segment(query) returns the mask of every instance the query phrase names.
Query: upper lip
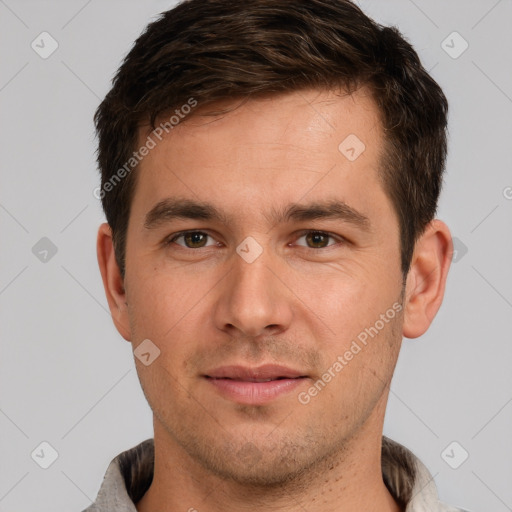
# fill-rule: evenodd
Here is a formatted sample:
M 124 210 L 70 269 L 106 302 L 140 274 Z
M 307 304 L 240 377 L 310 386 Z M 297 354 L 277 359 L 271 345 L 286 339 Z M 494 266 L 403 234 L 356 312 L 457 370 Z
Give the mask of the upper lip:
M 245 381 L 253 381 L 283 378 L 295 378 L 307 376 L 301 372 L 288 367 L 279 365 L 268 364 L 256 367 L 238 366 L 233 365 L 216 368 L 206 373 L 205 376 L 212 378 L 222 378 Z

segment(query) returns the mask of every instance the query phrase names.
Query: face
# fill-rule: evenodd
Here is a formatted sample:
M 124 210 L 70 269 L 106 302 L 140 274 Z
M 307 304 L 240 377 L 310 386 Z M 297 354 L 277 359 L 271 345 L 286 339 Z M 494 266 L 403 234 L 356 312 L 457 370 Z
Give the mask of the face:
M 206 117 L 200 109 L 166 136 L 140 164 L 127 234 L 125 288 L 126 309 L 122 314 L 125 335 L 135 347 L 148 338 L 161 352 L 148 367 L 136 359 L 140 382 L 155 416 L 155 429 L 173 445 L 208 470 L 235 481 L 267 484 L 282 482 L 340 452 L 355 438 L 382 426 L 387 391 L 402 339 L 400 247 L 398 220 L 378 175 L 384 138 L 376 107 L 368 93 L 362 90 L 351 95 L 306 91 L 250 101 L 222 116 Z

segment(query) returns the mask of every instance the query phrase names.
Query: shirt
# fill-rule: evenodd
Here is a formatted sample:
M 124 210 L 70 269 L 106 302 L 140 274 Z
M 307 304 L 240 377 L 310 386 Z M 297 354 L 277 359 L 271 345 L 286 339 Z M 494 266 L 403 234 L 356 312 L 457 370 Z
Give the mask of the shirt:
M 395 500 L 408 512 L 467 512 L 462 509 L 448 506 L 439 501 L 435 484 L 432 476 L 425 466 L 407 449 L 389 438 L 383 437 L 381 462 L 384 482 Z M 115 457 L 108 467 L 95 502 L 82 512 L 137 512 L 135 505 L 143 496 L 151 484 L 153 478 L 154 460 L 154 444 L 153 439 L 149 439 Z

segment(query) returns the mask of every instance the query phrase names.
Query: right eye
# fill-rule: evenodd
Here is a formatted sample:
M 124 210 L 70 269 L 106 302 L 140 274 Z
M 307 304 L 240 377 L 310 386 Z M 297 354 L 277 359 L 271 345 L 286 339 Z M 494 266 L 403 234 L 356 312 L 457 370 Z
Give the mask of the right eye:
M 211 236 L 204 232 L 200 231 L 187 231 L 176 234 L 168 240 L 167 244 L 174 243 L 186 248 L 191 249 L 197 249 L 213 245 L 217 244 L 216 243 Z M 207 243 L 209 238 L 213 241 L 211 243 Z

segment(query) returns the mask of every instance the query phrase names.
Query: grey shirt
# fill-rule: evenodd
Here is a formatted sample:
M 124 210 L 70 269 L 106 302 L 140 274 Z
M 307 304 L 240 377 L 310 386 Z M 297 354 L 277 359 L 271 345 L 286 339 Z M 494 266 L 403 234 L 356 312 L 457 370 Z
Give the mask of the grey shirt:
M 401 445 L 383 436 L 382 455 L 382 469 L 384 482 L 397 502 L 405 506 L 405 512 L 466 512 L 462 509 L 448 506 L 439 501 L 433 478 L 425 466 L 411 452 Z M 153 476 L 154 456 L 154 448 L 153 439 L 148 439 L 133 448 L 122 453 L 112 460 L 107 470 L 95 502 L 82 512 L 137 512 L 135 505 L 143 496 L 151 484 Z

